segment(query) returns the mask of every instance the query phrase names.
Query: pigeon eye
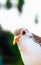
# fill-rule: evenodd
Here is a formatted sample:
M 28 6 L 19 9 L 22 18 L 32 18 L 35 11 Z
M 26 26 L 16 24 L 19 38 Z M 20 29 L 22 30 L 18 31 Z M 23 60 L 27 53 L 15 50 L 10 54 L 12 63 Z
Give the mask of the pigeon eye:
M 24 31 L 22 31 L 22 35 L 25 35 L 26 32 Z

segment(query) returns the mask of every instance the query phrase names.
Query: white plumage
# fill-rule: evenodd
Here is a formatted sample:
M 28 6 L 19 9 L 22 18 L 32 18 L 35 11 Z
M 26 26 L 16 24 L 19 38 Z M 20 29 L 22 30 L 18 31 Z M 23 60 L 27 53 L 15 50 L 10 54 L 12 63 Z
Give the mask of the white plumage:
M 38 40 L 35 40 L 35 38 L 34 38 L 34 34 L 30 32 L 26 29 L 25 28 L 19 29 L 19 30 L 15 31 L 16 33 L 15 33 L 16 36 L 18 37 L 20 37 L 20 41 L 17 44 L 21 54 L 21 53 L 22 59 L 24 63 L 24 65 L 41 65 L 41 46 L 39 45 L 39 39 Z M 25 31 L 25 34 L 22 33 Z M 18 35 L 16 35 L 19 32 L 20 32 Z M 19 31 L 17 32 L 17 31 Z

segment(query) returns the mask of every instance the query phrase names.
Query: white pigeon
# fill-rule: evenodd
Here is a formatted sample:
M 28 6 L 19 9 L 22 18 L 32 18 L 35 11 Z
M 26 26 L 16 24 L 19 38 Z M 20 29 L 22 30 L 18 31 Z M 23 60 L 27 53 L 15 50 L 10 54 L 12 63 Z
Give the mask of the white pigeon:
M 30 32 L 26 29 L 24 28 L 19 29 L 15 30 L 14 34 L 15 36 L 13 43 L 13 44 L 17 44 L 21 54 L 22 59 L 24 63 L 24 65 L 41 65 L 41 37 L 38 36 Z

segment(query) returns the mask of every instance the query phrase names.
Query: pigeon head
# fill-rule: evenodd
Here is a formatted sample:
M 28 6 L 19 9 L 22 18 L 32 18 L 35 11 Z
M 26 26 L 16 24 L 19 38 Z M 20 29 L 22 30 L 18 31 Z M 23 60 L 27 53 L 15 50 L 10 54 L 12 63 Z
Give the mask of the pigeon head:
M 28 29 L 22 28 L 20 29 L 18 29 L 14 31 L 14 36 L 15 36 L 14 40 L 14 44 L 21 42 L 21 40 L 27 38 L 25 37 L 30 38 L 32 37 L 32 33 L 27 30 Z

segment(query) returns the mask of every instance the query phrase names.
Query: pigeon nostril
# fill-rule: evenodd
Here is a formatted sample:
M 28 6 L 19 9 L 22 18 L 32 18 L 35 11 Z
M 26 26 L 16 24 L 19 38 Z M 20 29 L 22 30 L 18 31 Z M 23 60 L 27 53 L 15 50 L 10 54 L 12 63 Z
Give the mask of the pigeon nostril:
M 15 37 L 16 36 L 20 35 L 20 32 L 16 30 L 14 33 Z
M 16 33 L 16 36 L 20 35 L 18 34 L 20 33 Z

